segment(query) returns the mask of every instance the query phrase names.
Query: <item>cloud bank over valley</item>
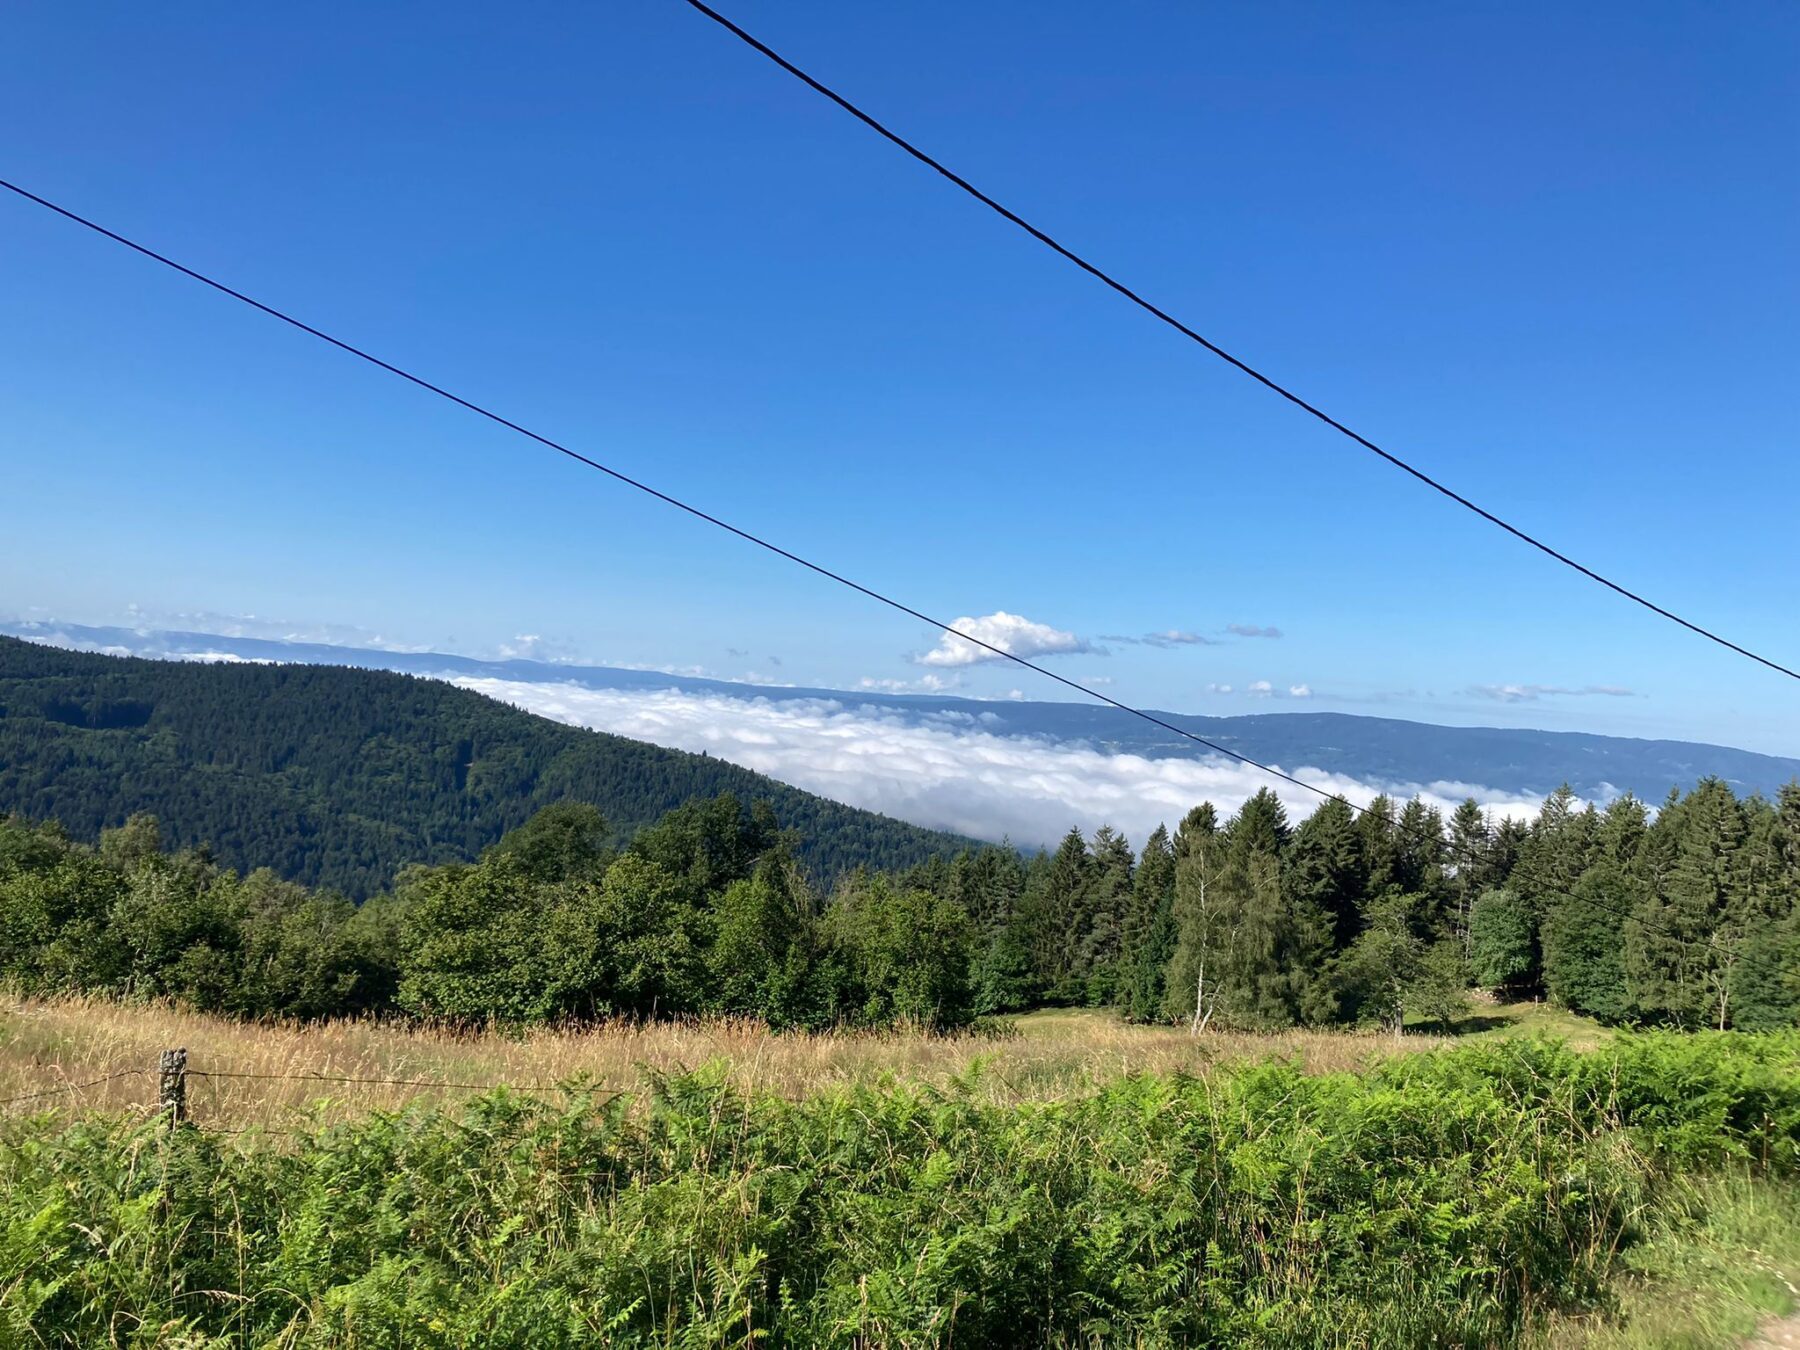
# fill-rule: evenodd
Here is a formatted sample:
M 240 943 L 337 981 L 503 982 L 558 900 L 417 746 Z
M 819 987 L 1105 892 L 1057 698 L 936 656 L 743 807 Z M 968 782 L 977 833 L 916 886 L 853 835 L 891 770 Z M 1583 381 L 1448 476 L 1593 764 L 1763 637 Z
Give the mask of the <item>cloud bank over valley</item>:
M 1261 787 L 1273 787 L 1297 820 L 1317 807 L 1320 797 L 1223 757 L 1161 758 L 1099 751 L 1085 744 L 996 734 L 993 715 L 953 711 L 912 719 L 849 699 L 736 697 L 678 690 L 607 690 L 571 683 L 539 683 L 462 676 L 453 683 L 545 717 L 692 752 L 705 752 L 812 792 L 932 828 L 1027 845 L 1053 842 L 1071 826 L 1114 825 L 1139 841 L 1160 822 L 1173 826 L 1189 808 L 1206 799 L 1229 812 Z M 1410 784 L 1369 782 L 1304 766 L 1282 766 L 1303 781 L 1362 806 L 1382 792 L 1406 797 L 1419 793 L 1446 811 L 1468 795 L 1498 814 L 1533 814 L 1542 798 L 1457 782 Z

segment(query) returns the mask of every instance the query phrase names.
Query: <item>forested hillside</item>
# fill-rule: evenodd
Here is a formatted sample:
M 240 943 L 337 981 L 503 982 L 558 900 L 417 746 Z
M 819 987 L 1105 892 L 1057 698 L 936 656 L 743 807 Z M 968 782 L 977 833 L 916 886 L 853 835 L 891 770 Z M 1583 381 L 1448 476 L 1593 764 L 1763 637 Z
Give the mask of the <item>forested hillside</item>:
M 1499 792 L 1541 797 L 1565 781 L 1581 797 L 1607 799 L 1627 790 L 1647 802 L 1708 777 L 1720 778 L 1738 793 L 1772 796 L 1800 774 L 1800 759 L 1711 744 L 1515 727 L 1449 726 L 1338 712 L 1283 711 L 1251 715 L 1209 716 L 1178 709 L 1150 709 L 1159 717 L 1240 754 L 1291 769 L 1304 765 L 1368 783 L 1395 784 L 1468 783 Z M 938 724 L 945 715 L 967 714 L 989 732 L 1156 758 L 1203 757 L 1209 752 L 1117 708 L 1077 702 L 994 700 L 839 689 L 748 685 L 679 674 L 520 659 L 489 660 L 442 652 L 405 652 L 198 632 L 158 631 L 0 620 L 0 632 L 92 650 L 160 657 L 226 654 L 253 661 L 331 665 L 537 684 L 571 682 L 589 689 L 646 691 L 676 689 L 703 696 L 762 700 L 833 699 L 873 708 L 912 724 Z
M 470 860 L 548 803 L 572 800 L 597 806 L 621 841 L 684 801 L 726 793 L 770 806 L 783 826 L 801 833 L 800 863 L 826 880 L 854 867 L 898 868 L 963 846 L 967 841 L 829 801 L 725 762 L 550 722 L 436 680 L 340 667 L 169 662 L 76 653 L 0 637 L 0 811 L 57 821 L 76 838 L 91 840 L 136 812 L 153 812 L 172 846 L 209 845 L 218 860 L 241 871 L 267 866 L 288 879 L 367 897 L 389 884 L 400 865 Z

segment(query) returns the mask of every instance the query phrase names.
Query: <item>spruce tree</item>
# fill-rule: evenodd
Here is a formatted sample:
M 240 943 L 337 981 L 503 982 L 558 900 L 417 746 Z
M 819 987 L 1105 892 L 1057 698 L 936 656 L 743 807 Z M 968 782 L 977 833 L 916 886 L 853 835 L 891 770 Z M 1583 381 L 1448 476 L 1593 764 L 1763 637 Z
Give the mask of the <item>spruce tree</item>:
M 1224 861 L 1216 884 L 1218 923 L 1226 931 L 1217 978 L 1219 1016 L 1233 1025 L 1254 1028 L 1272 1028 L 1291 1024 L 1296 1018 L 1292 958 L 1299 936 L 1281 885 L 1283 854 L 1290 832 L 1284 808 L 1273 792 L 1265 788 L 1249 798 L 1227 827 Z
M 1455 919 L 1449 905 L 1450 895 L 1444 868 L 1443 822 L 1440 813 L 1416 796 L 1401 811 L 1394 833 L 1396 848 L 1395 884 L 1402 890 L 1420 898 L 1414 909 L 1414 920 L 1419 936 L 1429 944 L 1455 932 Z
M 1130 918 L 1125 929 L 1122 963 L 1126 978 L 1120 1004 L 1128 1020 L 1151 1021 L 1161 1015 L 1167 966 L 1174 955 L 1177 934 L 1174 913 L 1176 862 L 1168 830 L 1160 824 L 1147 839 L 1134 880 Z
M 1668 859 L 1659 884 L 1640 907 L 1642 921 L 1634 927 L 1626 958 L 1644 1008 L 1678 1026 L 1729 1026 L 1734 975 L 1753 917 L 1744 846 L 1747 830 L 1745 812 L 1722 779 L 1703 779 L 1665 822 L 1659 818 L 1655 832 Z
M 1346 948 L 1360 930 L 1361 902 L 1368 885 L 1368 873 L 1363 854 L 1363 837 L 1349 804 L 1342 797 L 1334 797 L 1321 804 L 1295 831 L 1289 853 L 1289 888 L 1295 903 L 1315 909 L 1327 918 L 1333 947 Z
M 1094 834 L 1091 869 L 1086 902 L 1086 927 L 1081 936 L 1076 970 L 1086 984 L 1086 998 L 1090 1006 L 1114 1002 L 1123 979 L 1119 967 L 1125 925 L 1131 904 L 1135 860 L 1126 837 L 1104 825 Z
M 1396 823 L 1392 800 L 1384 794 L 1376 797 L 1358 817 L 1357 824 L 1362 836 L 1362 854 L 1367 875 L 1366 894 L 1370 896 L 1380 895 L 1399 884 L 1399 846 L 1395 835 Z
M 1078 1003 L 1085 1001 L 1085 985 L 1079 965 L 1083 943 L 1092 926 L 1094 862 L 1080 828 L 1071 828 L 1039 873 L 1029 894 L 1031 946 L 1036 973 L 1051 1002 Z
M 1492 875 L 1493 863 L 1490 855 L 1493 843 L 1493 834 L 1484 812 L 1474 798 L 1468 797 L 1459 804 L 1450 820 L 1447 862 L 1454 901 L 1454 926 L 1467 954 L 1471 946 L 1470 930 L 1471 912 L 1475 899 L 1496 882 Z

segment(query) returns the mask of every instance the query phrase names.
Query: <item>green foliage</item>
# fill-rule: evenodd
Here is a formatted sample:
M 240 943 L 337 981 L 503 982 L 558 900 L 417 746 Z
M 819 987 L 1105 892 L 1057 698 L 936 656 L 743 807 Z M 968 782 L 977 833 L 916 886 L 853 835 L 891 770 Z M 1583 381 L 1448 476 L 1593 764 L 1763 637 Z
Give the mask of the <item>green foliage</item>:
M 600 877 L 610 863 L 609 828 L 601 812 L 586 803 L 570 802 L 551 804 L 501 838 L 488 853 L 490 857 L 507 859 L 517 865 L 520 874 L 537 882 L 552 882 Z
M 1338 968 L 1346 1006 L 1359 1020 L 1392 1030 L 1397 1035 L 1402 1032 L 1411 989 L 1424 977 L 1426 946 L 1411 929 L 1412 898 L 1392 889 L 1366 907 L 1363 931 L 1345 954 Z
M 1459 944 L 1450 937 L 1428 945 L 1416 973 L 1405 991 L 1405 1005 L 1407 1012 L 1433 1026 L 1447 1030 L 1468 1010 L 1467 992 L 1470 980 L 1467 963 Z
M 975 1014 L 969 984 L 977 935 L 954 899 L 860 875 L 823 914 L 772 817 L 728 797 L 686 805 L 613 854 L 604 822 L 585 805 L 556 806 L 500 840 L 475 863 L 408 867 L 391 894 L 357 905 L 261 871 L 241 879 L 200 852 L 162 853 L 155 821 L 140 816 L 90 849 L 49 828 L 0 819 L 0 977 L 25 990 L 167 997 L 198 1008 L 254 1017 L 318 1018 L 396 1009 L 430 1019 L 469 1024 L 717 1012 L 759 1016 L 775 1026 L 882 1025 L 961 1026 Z
M 1038 1001 L 1039 985 L 1028 944 L 1017 923 L 1009 923 L 994 930 L 980 947 L 971 977 L 975 1010 L 979 1017 L 1025 1009 Z
M 987 1105 L 968 1089 L 842 1089 L 797 1102 L 737 1097 L 706 1074 L 653 1081 L 639 1103 L 529 1102 L 500 1091 L 457 1109 L 416 1109 L 316 1130 L 281 1149 L 99 1116 L 57 1129 L 17 1118 L 0 1127 L 0 1334 L 5 1344 L 568 1347 L 701 1345 L 874 1346 L 1424 1346 L 1514 1344 L 1540 1314 L 1599 1303 L 1616 1259 L 1689 1203 L 1686 1176 L 1726 1166 L 1784 1179 L 1800 1170 L 1800 1038 L 1634 1036 L 1586 1056 L 1543 1042 L 1508 1042 L 1398 1059 L 1365 1074 L 1310 1075 L 1280 1063 L 1213 1072 L 1205 1079 L 1136 1077 L 1070 1102 Z
M 1516 895 L 1504 888 L 1484 891 L 1472 904 L 1469 917 L 1469 960 L 1472 977 L 1479 987 L 1504 990 L 1513 989 L 1526 982 L 1535 967 L 1535 935 L 1530 913 Z
M 557 1012 L 546 954 L 545 932 L 560 898 L 548 887 L 531 885 L 523 866 L 502 855 L 473 867 L 422 868 L 408 876 L 398 893 L 405 910 L 403 937 L 403 976 L 398 990 L 401 1007 L 429 1017 L 467 1021 L 528 1021 L 548 1019 Z
M 818 943 L 815 904 L 804 882 L 784 856 L 772 856 L 760 861 L 752 877 L 731 882 L 720 894 L 713 908 L 715 934 L 709 955 L 715 1011 L 759 1017 L 776 1027 L 823 1025 L 830 1012 L 820 998 L 814 974 Z
M 833 1002 L 841 1020 L 868 1025 L 905 1024 L 929 1030 L 963 1025 L 973 1016 L 970 986 L 971 934 L 966 914 L 955 904 L 922 889 L 898 887 L 879 877 L 853 879 L 825 913 L 821 934 L 833 968 Z
M 1747 1031 L 1764 1031 L 1800 1025 L 1800 912 L 1793 912 L 1782 922 L 1759 925 L 1747 938 L 1739 962 L 1733 967 L 1729 992 L 1734 1026 Z
M 1629 1020 L 1635 1007 L 1626 981 L 1621 932 L 1625 916 L 1640 906 L 1632 878 L 1612 863 L 1598 863 L 1585 871 L 1568 897 L 1550 909 L 1543 927 L 1543 974 L 1547 991 L 1564 1006 L 1606 1022 Z
M 1123 980 L 1119 1003 L 1129 1021 L 1152 1021 L 1160 1015 L 1166 992 L 1167 969 L 1175 954 L 1179 935 L 1175 914 L 1176 862 L 1168 831 L 1160 825 L 1148 838 L 1134 881 L 1132 904 L 1123 936 L 1120 964 Z
M 722 761 L 555 723 L 439 681 L 385 672 L 332 667 L 155 661 L 64 651 L 0 636 L 0 812 L 61 821 L 73 836 L 90 842 L 134 813 L 153 813 L 173 846 L 211 845 L 220 861 L 241 872 L 264 866 L 289 879 L 362 898 L 382 891 L 404 864 L 466 862 L 547 807 L 595 809 L 613 825 L 604 845 L 617 846 L 685 802 L 730 794 L 741 802 L 762 804 L 802 837 L 795 855 L 805 869 L 826 884 L 857 866 L 894 869 L 968 846 L 968 841 L 825 800 Z M 114 848 L 145 848 L 145 842 L 119 839 Z M 592 849 L 597 841 L 569 838 L 569 846 Z

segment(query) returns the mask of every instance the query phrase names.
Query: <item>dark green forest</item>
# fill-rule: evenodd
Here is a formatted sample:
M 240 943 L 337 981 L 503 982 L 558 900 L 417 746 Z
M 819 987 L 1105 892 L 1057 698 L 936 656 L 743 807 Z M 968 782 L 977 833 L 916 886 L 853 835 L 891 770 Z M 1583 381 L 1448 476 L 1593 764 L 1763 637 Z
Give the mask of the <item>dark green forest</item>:
M 469 861 L 547 804 L 572 800 L 595 806 L 612 825 L 614 845 L 685 801 L 729 793 L 746 802 L 764 802 L 801 837 L 797 860 L 822 881 L 859 866 L 893 869 L 964 847 L 969 841 L 828 801 L 725 762 L 552 722 L 433 679 L 339 667 L 168 662 L 70 652 L 0 636 L 0 812 L 58 821 L 75 838 L 91 841 L 137 812 L 154 814 L 169 845 L 208 845 L 216 859 L 242 872 L 265 867 L 290 880 L 362 898 L 383 890 L 403 864 Z
M 1024 863 L 993 850 L 920 864 L 905 879 L 957 902 L 975 916 L 986 945 L 974 964 L 975 1006 L 986 1011 L 1044 1000 L 1120 1006 L 1131 1018 L 1264 1029 L 1301 1025 L 1362 1024 L 1400 1030 L 1409 1018 L 1444 1025 L 1465 1012 L 1465 991 L 1474 986 L 1515 997 L 1540 996 L 1607 1023 L 1762 1030 L 1800 1023 L 1800 783 L 1787 786 L 1775 801 L 1738 797 L 1719 779 L 1704 779 L 1687 795 L 1673 792 L 1655 813 L 1629 795 L 1602 808 L 1579 805 L 1567 786 L 1550 795 L 1534 821 L 1492 820 L 1470 799 L 1445 818 L 1426 802 L 1377 799 L 1362 813 L 1333 798 L 1295 825 L 1272 791 L 1258 792 L 1228 821 L 1207 803 L 1190 810 L 1173 833 L 1158 829 L 1137 858 L 1121 835 L 1103 828 L 1090 841 L 1073 829 L 1054 853 Z
M 199 849 L 165 852 L 155 819 L 138 815 L 89 846 L 15 818 L 0 824 L 0 977 L 24 992 L 90 991 L 162 998 L 245 1017 L 399 1013 L 463 1023 L 578 1020 L 607 1015 L 744 1014 L 780 1027 L 909 1025 L 938 1030 L 1045 1003 L 1116 1006 L 1130 1019 L 1249 1029 L 1456 1022 L 1471 986 L 1549 999 L 1607 1023 L 1764 1030 L 1800 1024 L 1800 784 L 1771 804 L 1708 779 L 1653 814 L 1633 798 L 1578 809 L 1566 788 L 1550 796 L 1534 822 L 1490 822 L 1471 800 L 1445 820 L 1426 803 L 1377 801 L 1360 815 L 1335 798 L 1295 826 L 1273 793 L 1258 793 L 1227 821 L 1208 803 L 1148 839 L 1140 857 L 1117 831 L 1071 832 L 1053 853 L 980 847 L 890 873 L 854 868 L 820 891 L 797 861 L 805 846 L 763 803 L 695 799 L 614 847 L 614 831 L 590 805 L 549 806 L 469 863 L 413 864 L 363 905 L 259 871 L 241 877 Z

